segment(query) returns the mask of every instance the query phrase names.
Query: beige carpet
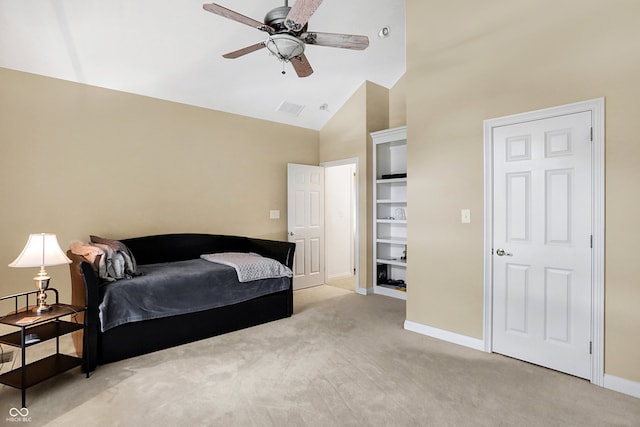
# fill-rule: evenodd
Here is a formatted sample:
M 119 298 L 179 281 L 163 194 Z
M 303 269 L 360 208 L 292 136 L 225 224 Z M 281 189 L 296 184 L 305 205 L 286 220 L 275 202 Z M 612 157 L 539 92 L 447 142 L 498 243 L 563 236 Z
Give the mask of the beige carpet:
M 30 425 L 72 426 L 450 426 L 640 426 L 640 400 L 592 385 L 586 381 L 494 354 L 488 354 L 443 342 L 403 330 L 404 301 L 380 296 L 362 296 L 336 288 L 323 286 L 295 292 L 296 314 L 291 318 L 101 367 L 87 380 L 77 369 L 27 390 Z M 3 420 L 20 401 L 20 391 L 4 387 L 0 391 L 0 409 Z

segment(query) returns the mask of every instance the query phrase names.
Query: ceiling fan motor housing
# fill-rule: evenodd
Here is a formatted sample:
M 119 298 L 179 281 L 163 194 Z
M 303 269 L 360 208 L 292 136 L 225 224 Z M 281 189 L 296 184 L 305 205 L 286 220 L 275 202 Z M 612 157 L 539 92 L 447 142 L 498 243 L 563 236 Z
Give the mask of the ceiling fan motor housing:
M 265 15 L 264 22 L 263 23 L 274 29 L 276 33 L 280 33 L 284 32 L 291 33 L 296 35 L 306 31 L 307 27 L 307 23 L 300 31 L 292 32 L 285 26 L 285 20 L 289 13 L 292 7 L 286 6 L 283 6 L 272 9 Z

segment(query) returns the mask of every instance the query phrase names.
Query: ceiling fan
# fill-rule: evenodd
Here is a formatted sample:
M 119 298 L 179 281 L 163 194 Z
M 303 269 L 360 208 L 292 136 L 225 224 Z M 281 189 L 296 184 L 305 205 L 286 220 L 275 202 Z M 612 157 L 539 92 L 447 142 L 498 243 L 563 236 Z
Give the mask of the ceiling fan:
M 224 17 L 253 27 L 268 34 L 267 40 L 221 55 L 225 58 L 234 59 L 266 47 L 277 58 L 284 63 L 290 62 L 299 77 L 306 77 L 312 74 L 313 70 L 304 53 L 306 44 L 331 47 L 361 50 L 367 49 L 369 42 L 368 37 L 359 35 L 312 32 L 307 30 L 307 24 L 309 19 L 321 4 L 323 0 L 297 0 L 292 7 L 288 7 L 288 0 L 285 0 L 284 6 L 274 8 L 267 13 L 264 19 L 264 23 L 253 19 L 214 3 L 202 5 L 205 10 Z

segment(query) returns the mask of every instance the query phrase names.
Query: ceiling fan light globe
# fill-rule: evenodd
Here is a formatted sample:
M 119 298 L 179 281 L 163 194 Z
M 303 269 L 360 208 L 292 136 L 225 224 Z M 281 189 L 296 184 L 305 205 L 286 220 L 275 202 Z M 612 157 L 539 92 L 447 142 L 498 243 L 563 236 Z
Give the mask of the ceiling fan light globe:
M 267 38 L 265 45 L 269 51 L 281 60 L 286 62 L 293 58 L 298 56 L 304 53 L 305 46 L 303 41 L 296 37 L 285 33 L 275 34 Z

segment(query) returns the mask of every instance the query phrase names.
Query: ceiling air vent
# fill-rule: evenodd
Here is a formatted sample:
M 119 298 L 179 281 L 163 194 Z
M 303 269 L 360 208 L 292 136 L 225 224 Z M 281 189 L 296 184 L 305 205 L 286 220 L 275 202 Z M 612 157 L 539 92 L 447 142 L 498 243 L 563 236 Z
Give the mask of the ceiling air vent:
M 294 116 L 298 116 L 305 107 L 304 105 L 301 105 L 286 101 L 282 101 L 280 105 L 278 106 L 277 111 L 283 112 Z

